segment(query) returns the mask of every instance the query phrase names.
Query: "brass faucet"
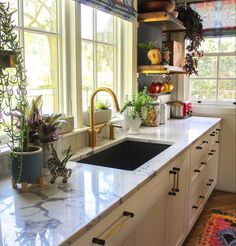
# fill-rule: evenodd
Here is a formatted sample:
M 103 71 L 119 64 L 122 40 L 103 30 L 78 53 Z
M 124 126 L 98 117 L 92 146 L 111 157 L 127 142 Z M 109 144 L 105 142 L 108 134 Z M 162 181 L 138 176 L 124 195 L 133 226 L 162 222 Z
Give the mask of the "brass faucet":
M 98 92 L 103 91 L 109 93 L 111 96 L 117 112 L 121 111 L 120 110 L 116 95 L 115 94 L 111 89 L 104 87 L 99 87 L 101 88 L 97 88 L 92 94 L 90 98 L 90 121 L 89 138 L 89 146 L 91 147 L 95 147 L 96 145 L 96 135 L 98 132 L 99 134 L 101 130 L 105 125 L 106 123 L 101 127 L 97 130 L 94 125 L 94 101 L 95 97 Z

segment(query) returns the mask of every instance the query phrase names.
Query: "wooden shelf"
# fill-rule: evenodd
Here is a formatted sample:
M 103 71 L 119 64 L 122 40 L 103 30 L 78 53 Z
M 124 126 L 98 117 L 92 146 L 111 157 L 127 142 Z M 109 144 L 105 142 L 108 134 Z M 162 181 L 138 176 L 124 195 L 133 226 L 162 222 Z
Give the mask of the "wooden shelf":
M 138 66 L 138 73 L 147 74 L 184 74 L 185 72 L 185 70 L 183 68 L 174 66 L 164 65 L 142 65 Z
M 153 12 L 149 13 L 145 13 L 141 14 L 138 16 L 138 20 L 141 24 L 142 22 L 147 23 L 153 23 L 157 24 L 159 28 L 161 28 L 163 32 L 170 32 L 183 31 L 186 29 L 181 21 L 166 12 Z

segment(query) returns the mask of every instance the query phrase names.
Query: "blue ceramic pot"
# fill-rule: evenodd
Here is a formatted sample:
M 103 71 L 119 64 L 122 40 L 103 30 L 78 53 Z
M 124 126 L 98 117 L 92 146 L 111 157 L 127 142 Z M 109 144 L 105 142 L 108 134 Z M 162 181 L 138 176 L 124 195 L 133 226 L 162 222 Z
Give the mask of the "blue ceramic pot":
M 12 177 L 16 182 L 20 183 L 24 182 L 31 183 L 37 183 L 42 171 L 42 148 L 38 146 L 30 146 L 29 148 L 29 152 L 21 152 L 23 153 L 17 152 L 13 152 L 12 155 Z

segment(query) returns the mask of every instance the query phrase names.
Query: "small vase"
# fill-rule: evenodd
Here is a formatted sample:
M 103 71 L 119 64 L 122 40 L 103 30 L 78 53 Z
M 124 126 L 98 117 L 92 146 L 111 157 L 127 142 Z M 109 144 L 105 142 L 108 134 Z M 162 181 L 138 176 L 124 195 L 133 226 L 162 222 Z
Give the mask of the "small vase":
M 135 135 L 140 134 L 140 126 L 142 122 L 142 120 L 138 118 L 134 119 L 129 119 L 127 120 L 128 126 L 129 127 L 128 134 L 130 134 Z
M 152 65 L 160 65 L 161 63 L 161 53 L 159 49 L 157 48 L 152 48 L 154 49 L 150 49 L 147 54 L 148 59 L 150 60 Z

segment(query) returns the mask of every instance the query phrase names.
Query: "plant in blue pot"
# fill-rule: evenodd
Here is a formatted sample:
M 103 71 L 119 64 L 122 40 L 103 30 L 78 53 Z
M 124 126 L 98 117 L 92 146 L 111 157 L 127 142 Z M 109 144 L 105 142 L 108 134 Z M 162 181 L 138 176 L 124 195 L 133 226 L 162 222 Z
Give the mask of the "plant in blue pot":
M 11 18 L 13 13 L 10 12 L 9 5 L 4 3 L 0 2 L 0 82 L 0 126 L 5 131 L 8 136 L 10 141 L 8 145 L 11 151 L 12 181 L 13 187 L 18 187 L 18 183 L 21 184 L 22 191 L 27 192 L 28 190 L 28 184 L 37 183 L 42 185 L 41 169 L 42 155 L 42 151 L 41 147 L 29 145 L 29 127 L 28 120 L 31 116 L 31 113 L 29 109 L 29 104 L 27 98 L 27 80 L 24 67 L 24 62 L 22 54 L 22 50 L 17 39 L 17 36 L 14 31 L 15 27 Z

